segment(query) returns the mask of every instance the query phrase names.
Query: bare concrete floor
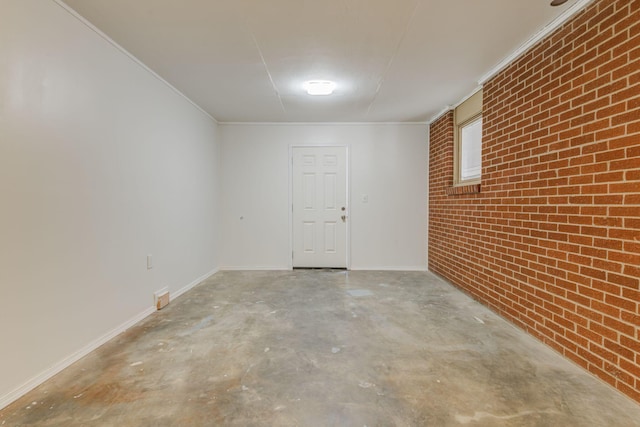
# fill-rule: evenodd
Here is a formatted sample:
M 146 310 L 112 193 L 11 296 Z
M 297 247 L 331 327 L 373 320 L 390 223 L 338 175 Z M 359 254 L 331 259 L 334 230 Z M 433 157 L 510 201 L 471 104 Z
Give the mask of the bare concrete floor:
M 313 271 L 285 272 L 226 272 L 217 274 L 154 315 L 127 331 L 0 412 L 0 426 L 11 426 L 462 426 L 640 426 L 640 406 L 586 373 L 447 284 L 428 273 Z

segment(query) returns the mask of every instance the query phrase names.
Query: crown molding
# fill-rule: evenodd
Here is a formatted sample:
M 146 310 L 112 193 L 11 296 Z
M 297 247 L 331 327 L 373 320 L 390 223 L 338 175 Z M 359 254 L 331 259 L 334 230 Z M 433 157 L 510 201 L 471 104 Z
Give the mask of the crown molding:
M 135 63 L 169 88 L 192 105 L 201 112 L 217 124 L 218 122 L 215 118 L 187 96 L 159 75 L 131 53 L 112 39 L 82 16 L 62 0 L 51 0 L 95 33 L 102 38 Z
M 513 62 L 520 56 L 527 51 L 537 43 L 549 35 L 565 23 L 571 18 L 595 0 L 579 0 L 571 6 L 550 23 L 535 34 L 517 49 L 501 61 L 497 65 L 484 75 L 478 80 L 479 85 L 483 85 L 489 80 Z

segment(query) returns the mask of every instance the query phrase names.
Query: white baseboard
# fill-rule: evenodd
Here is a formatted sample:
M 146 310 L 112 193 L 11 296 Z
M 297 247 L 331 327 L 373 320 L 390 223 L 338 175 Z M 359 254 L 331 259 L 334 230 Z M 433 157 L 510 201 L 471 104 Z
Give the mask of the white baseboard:
M 227 267 L 221 267 L 219 271 L 289 271 L 292 269 L 290 266 L 274 267 L 273 266 L 269 267 L 265 267 L 243 266 L 229 266 Z
M 213 270 L 194 280 L 194 281 L 180 289 L 172 293 L 171 294 L 171 299 L 177 298 L 185 293 L 203 281 L 216 274 L 220 270 L 217 268 Z
M 81 349 L 70 355 L 26 382 L 21 386 L 5 395 L 0 397 L 0 409 L 4 408 L 27 393 L 85 356 L 121 333 L 125 331 L 145 318 L 156 311 L 155 307 L 150 307 L 87 345 Z
M 32 390 L 99 347 L 144 319 L 158 310 L 152 306 L 105 334 L 90 343 L 29 380 L 14 390 L 3 396 L 0 396 L 0 409 L 2 409 Z M 172 294 L 172 298 L 176 298 L 183 294 L 204 280 L 210 277 L 218 271 L 218 269 L 214 269 Z
M 364 267 L 352 266 L 351 269 L 353 271 L 395 271 L 402 272 L 400 271 L 422 272 L 428 272 L 428 266 L 376 266 Z
M 428 271 L 428 266 L 373 266 L 365 267 L 351 266 L 348 270 L 357 271 L 413 271 L 424 272 Z M 267 267 L 233 266 L 231 267 L 221 267 L 219 271 L 289 271 L 293 269 L 290 267 Z

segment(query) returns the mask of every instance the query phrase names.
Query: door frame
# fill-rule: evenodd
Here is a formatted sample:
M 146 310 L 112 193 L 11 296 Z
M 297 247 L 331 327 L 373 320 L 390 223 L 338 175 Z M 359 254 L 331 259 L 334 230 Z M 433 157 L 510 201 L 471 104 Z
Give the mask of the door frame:
M 289 270 L 293 270 L 293 179 L 293 153 L 295 148 L 345 148 L 345 153 L 346 169 L 345 173 L 346 185 L 346 210 L 347 214 L 346 231 L 346 269 L 351 271 L 351 258 L 350 254 L 351 246 L 351 229 L 350 225 L 351 221 L 350 198 L 350 163 L 349 146 L 344 144 L 291 144 L 289 148 L 288 173 L 288 209 L 289 237 Z

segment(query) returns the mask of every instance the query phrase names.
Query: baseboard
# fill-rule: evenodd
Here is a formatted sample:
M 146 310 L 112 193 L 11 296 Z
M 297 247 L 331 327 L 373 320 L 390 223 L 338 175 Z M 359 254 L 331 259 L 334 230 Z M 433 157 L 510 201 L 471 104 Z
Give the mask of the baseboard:
M 220 269 L 216 268 L 196 279 L 194 281 L 180 289 L 171 293 L 171 299 L 175 299 L 187 292 L 200 283 L 205 280 L 217 273 Z
M 398 271 L 425 272 L 429 271 L 427 266 L 378 266 L 364 267 L 352 266 L 350 269 L 353 271 Z
M 243 266 L 229 266 L 227 267 L 221 267 L 219 271 L 289 271 L 292 269 L 290 266 L 274 267 L 273 266 L 269 267 L 265 267 Z
M 427 266 L 385 266 L 357 267 L 351 266 L 348 270 L 357 271 L 410 271 L 425 272 L 429 271 Z M 290 267 L 260 267 L 238 266 L 233 266 L 229 267 L 221 267 L 219 271 L 289 271 L 293 269 Z
M 45 370 L 14 390 L 5 395 L 0 397 L 0 409 L 2 409 L 21 397 L 55 375 L 79 360 L 105 343 L 128 329 L 156 311 L 155 307 L 150 307 L 87 345 L 69 356 L 58 362 L 50 368 Z
M 42 372 L 26 382 L 21 386 L 5 395 L 0 397 L 0 410 L 4 408 L 46 381 L 82 358 L 99 347 L 144 319 L 158 310 L 152 306 L 105 334 L 69 356 L 58 362 L 50 368 Z M 172 294 L 172 298 L 176 298 L 188 291 L 201 282 L 219 271 L 215 268 Z

